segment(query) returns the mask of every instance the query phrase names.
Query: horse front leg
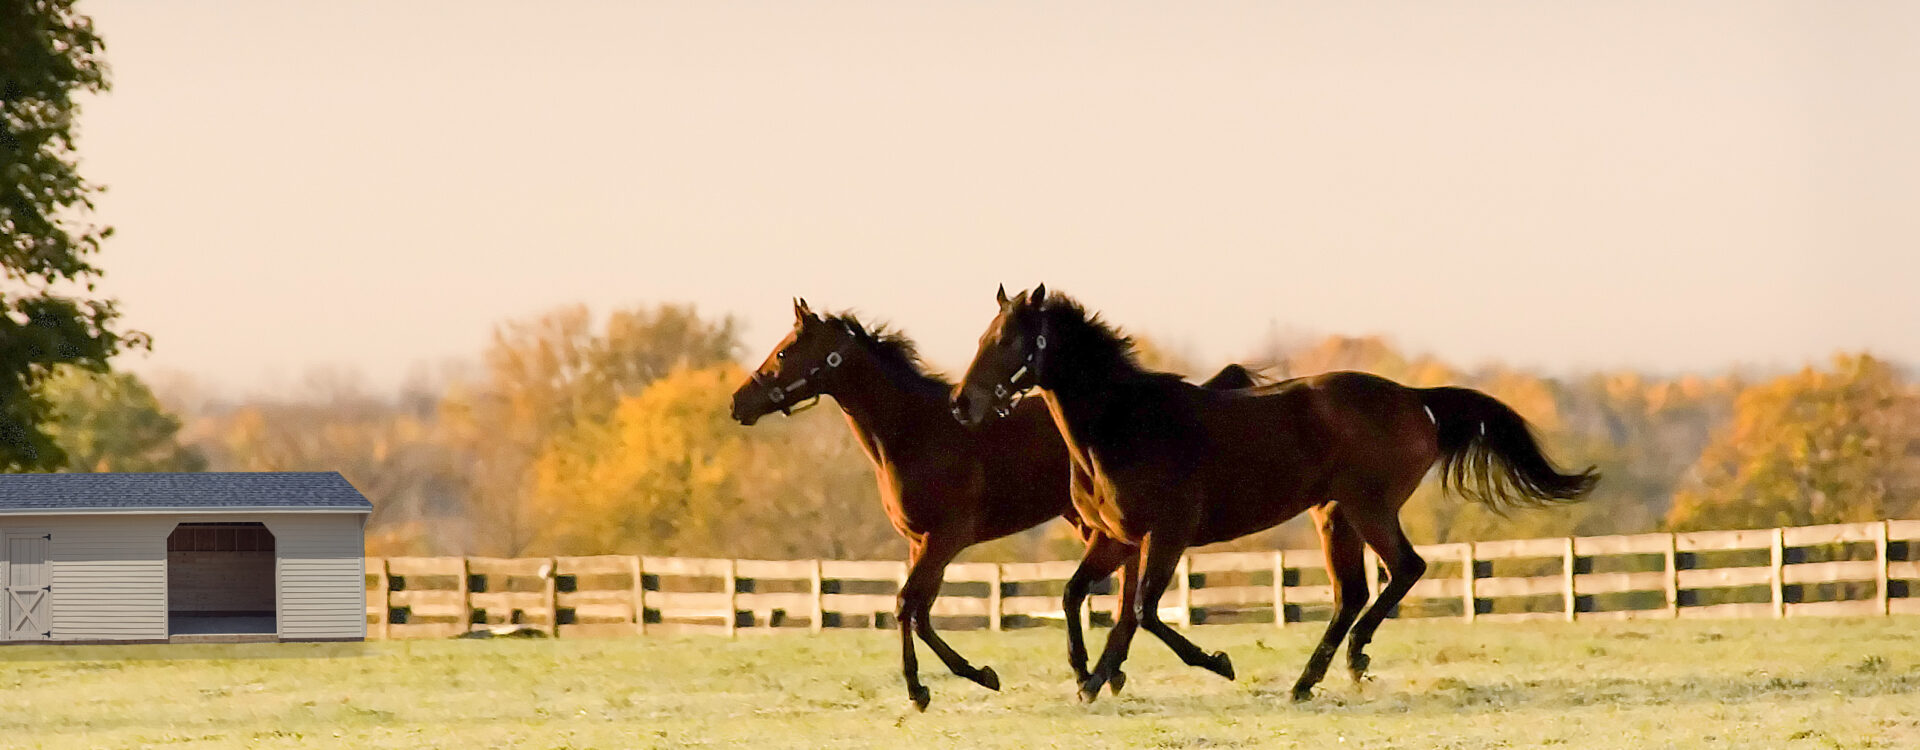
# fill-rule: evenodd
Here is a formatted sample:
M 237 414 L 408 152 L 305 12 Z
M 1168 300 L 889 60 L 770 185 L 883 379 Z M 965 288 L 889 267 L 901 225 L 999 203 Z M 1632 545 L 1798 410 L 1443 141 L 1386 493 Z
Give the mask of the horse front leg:
M 1066 584 L 1063 599 L 1063 606 L 1069 643 L 1069 662 L 1074 671 L 1076 684 L 1085 682 L 1091 675 L 1087 667 L 1088 654 L 1083 637 L 1080 612 L 1093 584 L 1112 575 L 1115 570 L 1138 555 L 1138 548 L 1094 531 L 1088 531 L 1087 545 L 1079 566 Z M 1117 672 L 1109 684 L 1116 694 L 1124 683 L 1124 676 Z

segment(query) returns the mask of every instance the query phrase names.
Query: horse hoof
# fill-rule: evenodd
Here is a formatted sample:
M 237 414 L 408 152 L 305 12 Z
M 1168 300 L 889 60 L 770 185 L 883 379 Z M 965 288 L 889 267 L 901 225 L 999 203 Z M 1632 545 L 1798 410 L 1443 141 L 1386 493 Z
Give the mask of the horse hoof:
M 930 702 L 930 693 L 929 689 L 923 686 L 913 686 L 909 688 L 910 698 L 915 708 L 920 712 L 924 712 L 927 708 Z
M 1212 654 L 1212 664 L 1208 665 L 1208 669 L 1231 681 L 1235 679 L 1235 672 L 1228 654 L 1222 650 Z
M 1310 700 L 1312 696 L 1312 691 L 1310 687 L 1295 687 L 1292 692 L 1291 699 L 1293 703 L 1302 703 Z
M 993 691 L 999 691 L 1001 688 L 1001 683 L 995 671 L 990 667 L 981 667 L 976 672 L 973 679 L 979 684 Z
M 1126 682 L 1126 675 L 1122 672 L 1116 671 L 1108 684 L 1110 694 L 1118 696 Z
M 1370 665 L 1370 656 L 1363 654 L 1350 656 L 1349 661 L 1349 665 L 1350 673 L 1354 682 L 1358 683 L 1366 680 L 1366 672 Z
M 1101 683 L 1095 678 L 1086 681 L 1082 683 L 1078 691 L 1078 698 L 1080 703 L 1085 704 L 1090 704 L 1096 701 L 1098 696 Z

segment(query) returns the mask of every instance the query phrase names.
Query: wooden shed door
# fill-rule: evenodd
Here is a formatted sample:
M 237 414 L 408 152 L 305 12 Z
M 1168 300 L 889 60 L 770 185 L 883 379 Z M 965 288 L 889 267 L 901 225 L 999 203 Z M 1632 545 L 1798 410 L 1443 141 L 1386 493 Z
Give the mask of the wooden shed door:
M 50 637 L 50 574 L 47 562 L 49 539 L 38 536 L 10 536 L 6 536 L 7 562 L 5 602 L 6 634 L 7 640 L 43 640 Z

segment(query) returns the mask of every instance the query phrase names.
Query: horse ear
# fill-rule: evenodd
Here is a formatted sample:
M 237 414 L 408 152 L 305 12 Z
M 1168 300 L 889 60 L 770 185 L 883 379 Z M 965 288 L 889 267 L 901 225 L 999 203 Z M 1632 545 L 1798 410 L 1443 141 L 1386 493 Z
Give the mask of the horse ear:
M 1003 284 L 998 287 L 996 295 L 996 300 L 998 304 L 1003 306 L 1007 304 L 1008 298 Z
M 1029 296 L 1029 301 L 1032 306 L 1038 307 L 1045 301 L 1047 292 L 1045 284 L 1041 283 L 1033 289 Z
M 794 311 L 797 322 L 804 323 L 809 318 L 814 316 L 807 302 L 802 298 L 795 297 L 794 300 Z

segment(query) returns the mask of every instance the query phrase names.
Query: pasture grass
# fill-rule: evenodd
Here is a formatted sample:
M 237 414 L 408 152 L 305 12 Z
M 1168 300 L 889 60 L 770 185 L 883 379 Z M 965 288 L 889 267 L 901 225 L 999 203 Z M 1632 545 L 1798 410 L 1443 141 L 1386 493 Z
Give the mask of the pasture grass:
M 7 711 L 0 718 L 0 745 L 11 747 L 324 747 L 399 748 L 868 747 L 872 748 L 1195 747 L 1488 748 L 1920 747 L 1920 618 L 1467 625 L 1449 621 L 1389 621 L 1371 650 L 1376 680 L 1355 686 L 1337 666 L 1313 702 L 1295 705 L 1286 698 L 1319 626 L 1208 626 L 1192 631 L 1198 644 L 1231 652 L 1241 679 L 1234 683 L 1180 664 L 1150 635 L 1136 640 L 1125 693 L 1085 706 L 1075 703 L 1060 630 L 950 633 L 949 641 L 979 664 L 995 666 L 1006 687 L 997 694 L 946 674 L 924 646 L 920 660 L 935 701 L 925 715 L 911 711 L 898 676 L 897 635 L 869 630 L 725 639 L 709 637 L 372 643 L 351 649 L 319 644 L 27 647 L 0 648 Z

